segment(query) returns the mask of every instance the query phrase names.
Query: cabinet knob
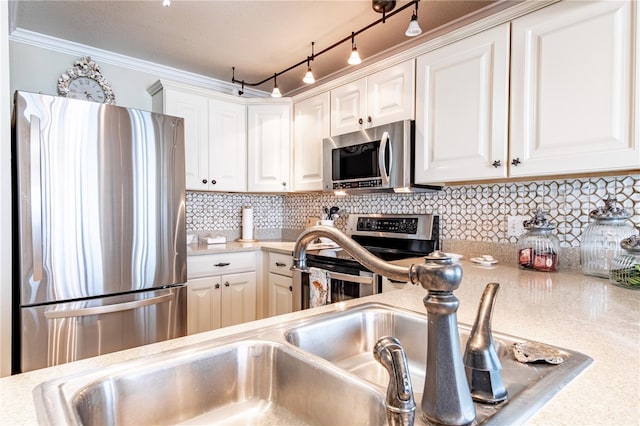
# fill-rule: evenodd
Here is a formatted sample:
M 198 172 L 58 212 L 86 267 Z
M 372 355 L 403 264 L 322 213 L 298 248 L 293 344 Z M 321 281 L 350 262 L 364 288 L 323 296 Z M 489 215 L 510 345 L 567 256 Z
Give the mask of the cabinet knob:
M 281 184 L 283 187 L 287 187 L 285 186 L 287 185 L 285 181 L 281 182 Z
M 203 184 L 207 184 L 208 182 L 208 180 L 207 179 L 203 179 L 202 182 Z
M 364 119 L 360 118 L 359 117 L 358 122 L 361 126 L 363 124 L 363 120 Z
M 369 123 L 373 122 L 372 121 L 372 117 L 370 116 L 368 116 L 367 121 Z
M 511 163 L 514 166 L 519 166 L 517 165 L 521 164 L 521 160 L 518 158 L 520 157 L 513 159 Z
M 216 267 L 222 267 L 229 266 L 230 264 L 230 262 L 221 262 L 213 265 Z
M 499 160 L 497 160 L 493 162 L 492 165 L 495 168 L 499 168 L 501 165 L 501 161 Z
M 286 263 L 279 262 L 275 262 L 275 265 L 278 267 L 285 267 L 286 265 Z
M 215 289 L 219 289 L 220 288 L 220 284 L 215 284 Z
M 229 287 L 230 285 L 231 284 L 227 281 L 224 283 L 225 287 Z
M 292 286 L 289 286 L 289 291 L 291 291 L 292 293 L 293 289 Z
M 211 182 L 211 184 L 215 185 L 217 182 L 215 179 L 212 179 Z

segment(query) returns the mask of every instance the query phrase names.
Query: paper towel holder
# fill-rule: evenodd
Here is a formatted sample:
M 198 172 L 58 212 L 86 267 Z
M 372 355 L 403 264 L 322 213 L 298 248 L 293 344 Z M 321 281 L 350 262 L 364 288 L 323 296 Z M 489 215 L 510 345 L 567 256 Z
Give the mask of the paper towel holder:
M 253 210 L 251 206 L 244 206 L 242 209 L 241 227 L 242 226 L 240 238 L 236 241 L 247 243 L 255 242 L 259 241 L 255 238 L 257 228 L 253 221 Z M 245 229 L 249 226 L 249 230 Z

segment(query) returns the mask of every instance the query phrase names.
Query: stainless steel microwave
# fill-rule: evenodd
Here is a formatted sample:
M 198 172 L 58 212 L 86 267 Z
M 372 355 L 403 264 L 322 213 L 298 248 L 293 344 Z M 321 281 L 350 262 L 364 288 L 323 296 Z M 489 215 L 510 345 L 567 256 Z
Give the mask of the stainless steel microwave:
M 426 185 L 416 185 L 414 181 L 413 164 L 413 147 L 415 143 L 415 121 L 405 120 L 328 138 L 323 139 L 323 190 L 341 193 L 398 192 L 426 192 L 440 190 L 442 186 Z

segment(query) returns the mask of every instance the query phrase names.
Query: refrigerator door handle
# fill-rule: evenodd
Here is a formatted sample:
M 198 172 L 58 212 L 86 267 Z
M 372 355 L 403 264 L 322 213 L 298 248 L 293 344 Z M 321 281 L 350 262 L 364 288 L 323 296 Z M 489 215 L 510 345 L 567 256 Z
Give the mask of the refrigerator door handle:
M 40 118 L 35 115 L 30 115 L 30 158 L 31 166 L 30 170 L 31 212 L 31 227 L 33 267 L 33 280 L 37 282 L 42 279 L 43 260 L 42 255 L 42 216 L 41 183 Z
M 53 319 L 77 317 L 93 315 L 97 315 L 131 310 L 146 306 L 158 304 L 174 300 L 174 293 L 167 294 L 151 298 L 118 304 L 68 310 L 58 310 L 46 311 L 44 314 L 46 319 Z

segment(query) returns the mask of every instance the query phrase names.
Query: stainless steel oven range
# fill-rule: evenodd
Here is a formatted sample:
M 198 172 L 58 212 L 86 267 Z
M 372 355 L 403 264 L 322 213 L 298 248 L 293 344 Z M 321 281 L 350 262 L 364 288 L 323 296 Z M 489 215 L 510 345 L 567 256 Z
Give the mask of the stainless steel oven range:
M 333 303 L 378 293 L 383 290 L 383 277 L 374 274 L 352 258 L 348 253 L 338 247 L 322 247 L 316 250 L 311 247 L 307 250 L 307 266 L 314 269 L 314 278 L 310 279 L 310 273 L 294 272 L 293 310 L 299 310 L 327 303 Z M 346 232 L 351 238 L 363 246 L 373 254 L 388 261 L 424 256 L 433 251 L 440 249 L 439 228 L 439 217 L 431 214 L 398 215 L 393 214 L 351 214 L 348 218 Z M 323 301 L 318 303 L 314 296 L 315 287 L 323 287 Z M 318 272 L 325 282 L 317 282 Z

